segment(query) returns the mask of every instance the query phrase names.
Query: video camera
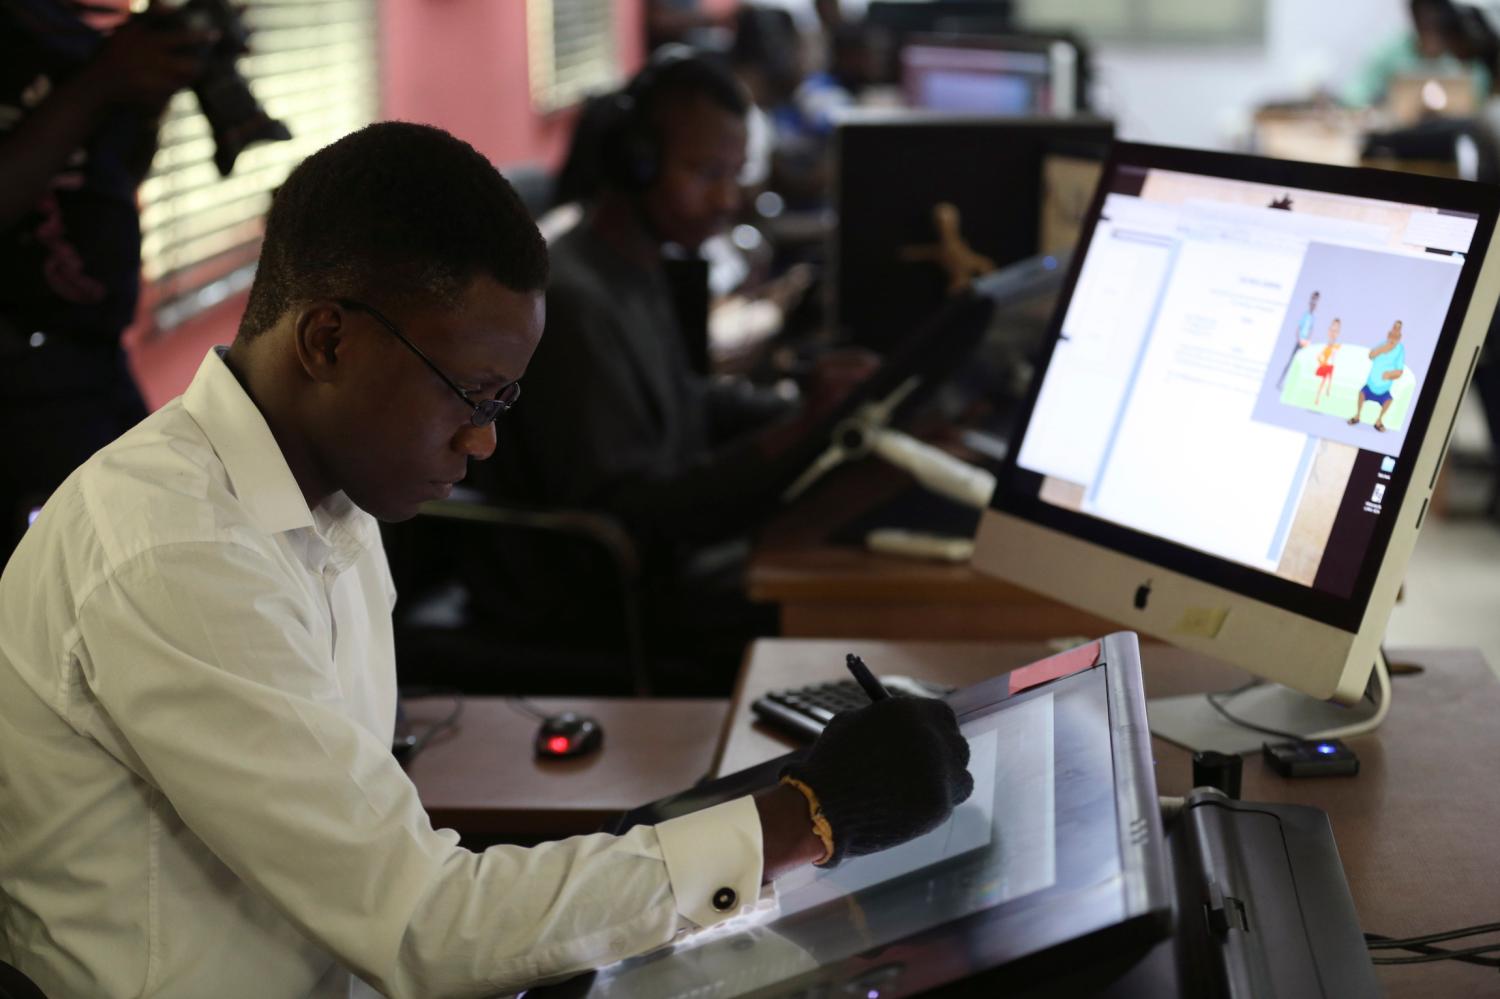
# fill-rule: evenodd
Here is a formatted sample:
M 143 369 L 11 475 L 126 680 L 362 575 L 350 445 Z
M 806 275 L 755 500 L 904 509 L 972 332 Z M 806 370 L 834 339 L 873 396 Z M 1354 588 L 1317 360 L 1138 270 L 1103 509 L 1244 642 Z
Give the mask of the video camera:
M 249 51 L 248 42 L 249 34 L 237 12 L 226 0 L 189 0 L 181 5 L 151 14 L 155 23 L 165 28 L 188 28 L 219 31 L 219 39 L 207 53 L 205 71 L 193 88 L 201 109 L 210 124 L 215 142 L 214 163 L 222 177 L 229 175 L 239 154 L 253 143 L 291 139 L 291 133 L 284 123 L 269 116 L 255 98 L 235 64 L 238 58 Z

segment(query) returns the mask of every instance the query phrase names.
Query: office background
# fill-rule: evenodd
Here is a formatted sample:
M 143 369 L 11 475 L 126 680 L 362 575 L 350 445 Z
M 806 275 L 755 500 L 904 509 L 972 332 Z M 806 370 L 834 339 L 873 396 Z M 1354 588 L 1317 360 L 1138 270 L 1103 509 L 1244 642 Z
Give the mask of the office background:
M 1068 12 L 1093 22 L 1094 102 L 1124 139 L 1221 149 L 1246 148 L 1256 106 L 1342 86 L 1372 49 L 1409 26 L 1405 0 L 1360 0 L 1353 4 L 1316 4 L 1293 0 L 1251 0 L 1206 13 L 1201 4 L 1155 1 L 1090 11 L 1090 4 L 1050 4 L 1046 24 L 1066 23 Z M 376 85 L 351 116 L 429 121 L 463 136 L 507 173 L 559 166 L 577 116 L 576 100 L 554 109 L 534 95 L 528 20 L 553 4 L 473 0 L 375 0 L 355 6 L 350 34 L 363 40 L 364 61 L 351 70 Z M 1461 413 L 1448 472 L 1447 516 L 1429 520 L 1418 543 L 1404 595 L 1392 618 L 1388 635 L 1393 644 L 1475 645 L 1500 673 L 1500 620 L 1487 611 L 1500 603 L 1500 527 L 1482 514 L 1493 499 L 1490 434 L 1472 391 Z M 125 340 L 147 405 L 155 407 L 183 390 L 208 345 L 230 340 L 244 302 L 246 278 L 217 291 L 217 301 L 171 313 L 169 330 L 150 309 L 171 300 L 170 287 L 152 294 L 150 269 L 141 315 Z M 603 59 L 595 71 L 622 80 L 645 58 L 644 0 L 563 5 L 557 8 L 593 9 Z M 766 5 L 787 7 L 803 28 L 816 25 L 810 0 L 774 0 Z M 846 15 L 859 16 L 862 0 L 844 0 Z M 706 8 L 731 10 L 735 0 L 708 0 Z M 279 101 L 271 96 L 266 105 L 277 114 Z

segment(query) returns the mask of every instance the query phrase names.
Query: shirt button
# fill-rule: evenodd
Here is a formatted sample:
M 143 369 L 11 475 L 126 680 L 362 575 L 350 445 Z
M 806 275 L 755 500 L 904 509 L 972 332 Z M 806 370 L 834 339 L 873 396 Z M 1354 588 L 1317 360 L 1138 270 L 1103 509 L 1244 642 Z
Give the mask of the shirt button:
M 716 911 L 725 912 L 733 908 L 737 901 L 737 894 L 732 888 L 722 887 L 712 896 L 712 905 Z

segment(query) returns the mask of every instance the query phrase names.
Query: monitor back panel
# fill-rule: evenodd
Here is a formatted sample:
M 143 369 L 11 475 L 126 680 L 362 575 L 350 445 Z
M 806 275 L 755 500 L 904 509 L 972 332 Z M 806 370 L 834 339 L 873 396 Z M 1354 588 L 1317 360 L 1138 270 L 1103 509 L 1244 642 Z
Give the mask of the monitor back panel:
M 836 138 L 836 189 L 833 197 L 840 221 L 831 247 L 833 310 L 841 336 L 879 351 L 900 340 L 933 311 L 950 288 L 954 276 L 942 259 L 959 238 L 976 266 L 1002 267 L 1038 253 L 1043 214 L 1043 161 L 1051 156 L 1101 160 L 1113 135 L 1113 124 L 1095 119 L 1070 120 L 939 117 L 904 115 L 855 118 L 839 127 Z M 937 216 L 939 204 L 953 205 L 952 225 Z

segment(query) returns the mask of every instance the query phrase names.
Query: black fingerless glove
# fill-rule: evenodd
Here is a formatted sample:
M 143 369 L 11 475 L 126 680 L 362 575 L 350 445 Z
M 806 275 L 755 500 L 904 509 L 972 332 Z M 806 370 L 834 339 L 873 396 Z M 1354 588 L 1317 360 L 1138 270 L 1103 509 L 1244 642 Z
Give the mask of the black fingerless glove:
M 947 819 L 953 808 L 968 798 L 974 787 L 968 770 L 969 748 L 947 703 L 932 698 L 897 696 L 835 715 L 804 759 L 786 766 L 781 775 L 800 781 L 812 790 L 831 829 L 834 848 L 824 866 L 835 866 L 841 859 L 887 849 L 930 831 Z

